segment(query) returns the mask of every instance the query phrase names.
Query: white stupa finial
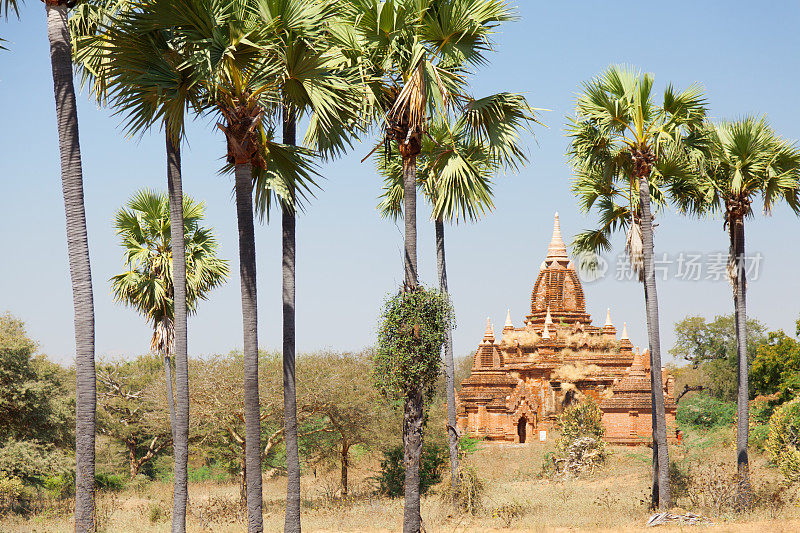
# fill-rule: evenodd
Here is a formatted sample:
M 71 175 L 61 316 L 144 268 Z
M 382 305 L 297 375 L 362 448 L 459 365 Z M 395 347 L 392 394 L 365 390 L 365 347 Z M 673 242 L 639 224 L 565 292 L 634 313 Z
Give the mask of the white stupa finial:
M 548 327 L 549 326 L 546 322 L 543 330 L 542 337 L 544 339 L 550 339 L 550 335 Z
M 550 311 L 550 307 L 548 305 L 547 310 L 547 312 L 545 320 L 545 324 L 551 324 L 553 323 Z
M 505 321 L 504 329 L 513 329 L 514 327 L 512 322 L 510 313 L 510 309 L 508 309 L 507 312 L 506 323 Z
M 547 252 L 546 261 L 568 261 L 566 247 L 561 234 L 559 219 L 557 211 L 554 216 L 554 225 L 552 239 Z
M 624 321 L 623 325 L 623 329 L 622 334 L 620 340 L 629 340 L 626 323 Z
M 605 327 L 613 327 L 612 320 L 611 322 L 611 317 L 610 308 L 607 308 L 607 314 L 606 318 Z

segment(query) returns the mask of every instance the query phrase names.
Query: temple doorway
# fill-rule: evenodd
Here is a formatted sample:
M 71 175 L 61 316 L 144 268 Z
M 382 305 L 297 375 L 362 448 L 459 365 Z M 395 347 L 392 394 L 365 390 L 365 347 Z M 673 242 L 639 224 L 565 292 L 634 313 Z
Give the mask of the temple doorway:
M 517 425 L 518 439 L 519 443 L 526 443 L 527 421 L 525 417 L 521 417 Z

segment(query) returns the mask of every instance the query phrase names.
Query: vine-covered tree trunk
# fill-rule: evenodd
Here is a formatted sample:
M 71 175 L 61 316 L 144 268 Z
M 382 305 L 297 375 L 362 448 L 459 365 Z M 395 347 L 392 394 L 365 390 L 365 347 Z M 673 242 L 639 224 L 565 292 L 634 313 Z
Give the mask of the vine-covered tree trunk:
M 287 500 L 285 518 L 285 532 L 297 533 L 301 530 L 300 513 L 300 473 L 297 425 L 295 358 L 296 335 L 295 326 L 296 242 L 296 220 L 294 206 L 284 206 L 282 210 L 282 294 L 283 316 L 283 375 L 285 440 L 287 460 Z M 296 145 L 296 116 L 294 110 L 284 110 L 283 143 L 289 145 Z
M 668 470 L 669 460 L 668 455 L 664 395 L 663 388 L 657 292 L 655 279 L 653 234 L 649 184 L 646 176 L 639 176 L 639 190 L 643 252 L 643 261 L 646 302 L 646 313 L 651 363 L 652 408 L 655 412 L 655 424 L 653 430 L 654 447 L 657 446 L 657 465 L 653 465 L 658 471 L 658 502 L 653 502 L 654 506 L 665 509 L 669 509 L 671 502 Z
M 735 219 L 730 230 L 732 239 L 731 248 L 736 269 L 734 285 L 734 297 L 737 343 L 738 373 L 737 416 L 737 472 L 739 477 L 738 490 L 738 506 L 745 507 L 749 504 L 750 493 L 749 478 L 748 440 L 749 436 L 749 382 L 748 378 L 749 366 L 747 355 L 746 297 L 745 244 L 744 219 L 740 216 Z
M 446 390 L 448 413 L 447 427 L 448 441 L 451 469 L 451 482 L 454 494 L 458 488 L 458 469 L 459 465 L 458 448 L 458 436 L 456 430 L 456 419 L 455 386 L 452 335 L 452 330 L 448 327 L 445 332 L 446 335 L 444 349 L 445 360 Z M 436 219 L 435 226 L 437 265 L 440 291 L 449 299 L 445 252 L 445 245 L 444 224 L 442 219 Z
M 263 529 L 262 503 L 263 499 L 261 469 L 260 433 L 260 408 L 258 378 L 257 298 L 256 256 L 255 252 L 254 219 L 252 196 L 252 172 L 250 163 L 235 163 L 235 189 L 239 242 L 240 277 L 243 325 L 244 389 L 246 472 L 248 531 L 252 533 L 261 533 Z
M 186 511 L 188 500 L 188 444 L 189 422 L 189 389 L 188 364 L 186 286 L 186 265 L 181 166 L 179 145 L 166 133 L 167 168 L 170 212 L 170 236 L 173 264 L 174 349 L 176 382 L 176 403 L 173 421 L 174 477 L 174 488 L 172 529 L 173 533 L 183 533 L 186 529 Z M 168 392 L 171 396 L 171 371 L 167 376 Z M 165 363 L 169 367 L 168 359 Z
M 421 530 L 419 472 L 422 447 L 423 398 L 421 385 L 417 385 L 407 392 L 404 404 L 403 435 L 405 476 L 404 493 L 404 514 L 403 529 L 404 533 L 417 533 Z M 404 255 L 405 285 L 406 290 L 416 290 L 418 283 L 416 215 L 416 156 L 403 157 L 402 166 L 404 189 L 404 220 L 405 224 Z
M 73 298 L 76 351 L 76 479 L 75 528 L 77 532 L 94 532 L 95 488 L 96 380 L 94 355 L 95 347 L 94 337 L 95 331 L 92 284 L 84 201 L 82 168 L 77 111 L 72 71 L 71 49 L 67 18 L 67 3 L 51 1 L 46 2 L 47 25 L 54 92 L 61 167 L 62 191 L 65 208 L 66 231 Z

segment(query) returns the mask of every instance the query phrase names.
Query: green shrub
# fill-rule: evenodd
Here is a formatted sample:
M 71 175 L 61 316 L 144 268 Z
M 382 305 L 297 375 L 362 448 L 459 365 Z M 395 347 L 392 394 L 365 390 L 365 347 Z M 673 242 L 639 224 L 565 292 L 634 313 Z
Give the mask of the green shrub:
M 464 435 L 458 439 L 459 455 L 463 457 L 473 454 L 477 450 L 478 444 L 482 439 L 469 436 L 470 435 Z
M 64 473 L 46 477 L 42 481 L 42 487 L 48 495 L 54 498 L 68 497 L 74 495 L 75 485 L 75 478 L 74 473 Z
M 766 449 L 766 445 L 769 435 L 769 424 L 760 424 L 750 427 L 749 441 L 750 445 L 760 451 L 764 452 Z
M 769 422 L 769 434 L 766 444 L 766 450 L 781 472 L 789 482 L 800 482 L 800 397 L 778 407 Z
M 126 480 L 125 476 L 119 474 L 97 473 L 95 476 L 95 483 L 98 490 L 104 490 L 114 492 L 122 491 L 126 485 Z
M 403 460 L 403 448 L 400 444 L 384 452 L 384 458 L 381 462 L 381 470 L 377 479 L 380 492 L 391 497 L 397 497 L 403 495 L 404 488 L 405 470 Z M 445 447 L 435 444 L 424 444 L 420 464 L 420 493 L 425 494 L 430 487 L 441 481 L 443 470 L 448 461 L 448 454 Z
M 559 418 L 561 435 L 556 444 L 556 453 L 545 454 L 544 461 L 540 475 L 555 475 L 567 477 L 576 476 L 584 472 L 592 472 L 596 467 L 604 462 L 606 457 L 605 445 L 603 441 L 604 429 L 602 422 L 602 412 L 597 404 L 591 398 L 566 408 Z
M 736 419 L 736 403 L 719 400 L 709 395 L 701 394 L 685 400 L 678 405 L 676 417 L 679 424 L 685 427 L 708 430 L 714 428 L 733 424 Z
M 599 440 L 603 438 L 604 434 L 604 427 L 602 423 L 602 412 L 594 401 L 589 399 L 569 407 L 559 416 L 559 422 L 561 430 L 561 435 L 559 442 L 562 448 L 567 446 L 575 440 L 582 437 L 594 437 Z

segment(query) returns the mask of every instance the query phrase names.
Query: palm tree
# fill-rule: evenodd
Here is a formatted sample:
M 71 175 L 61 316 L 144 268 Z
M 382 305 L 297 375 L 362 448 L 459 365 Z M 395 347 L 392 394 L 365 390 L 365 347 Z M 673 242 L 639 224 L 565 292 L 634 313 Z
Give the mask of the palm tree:
M 668 456 L 657 297 L 653 257 L 654 251 L 651 201 L 657 208 L 664 204 L 666 195 L 691 186 L 693 156 L 703 135 L 699 134 L 705 114 L 703 94 L 697 85 L 678 93 L 670 83 L 664 91 L 663 101 L 656 104 L 653 99 L 653 77 L 625 67 L 613 66 L 585 84 L 577 100 L 576 114 L 568 125 L 569 146 L 568 154 L 576 176 L 573 188 L 582 211 L 589 212 L 594 206 L 600 215 L 600 228 L 577 235 L 574 244 L 576 251 L 593 253 L 610 249 L 610 234 L 619 229 L 627 230 L 626 246 L 633 266 L 644 285 L 651 365 L 653 432 L 653 507 L 669 508 L 671 500 L 668 473 Z
M 265 3 L 258 0 L 232 0 L 221 2 L 209 2 L 201 0 L 154 0 L 149 8 L 153 13 L 153 27 L 172 34 L 183 47 L 183 64 L 193 65 L 201 71 L 198 75 L 203 92 L 203 110 L 221 117 L 217 125 L 226 135 L 228 168 L 233 170 L 239 238 L 240 279 L 242 296 L 245 415 L 245 431 L 248 527 L 251 532 L 263 531 L 260 436 L 260 416 L 258 383 L 257 301 L 253 196 L 255 183 L 255 202 L 266 212 L 274 195 L 283 202 L 294 202 L 309 186 L 312 167 L 304 150 L 272 142 L 272 132 L 263 121 L 267 112 L 278 104 L 273 94 L 281 77 L 280 63 L 271 52 L 272 23 L 266 20 Z
M 185 114 L 188 107 L 200 108 L 197 68 L 184 61 L 183 43 L 174 36 L 170 28 L 158 27 L 156 13 L 151 9 L 152 3 L 136 4 L 127 0 L 95 0 L 81 4 L 70 22 L 75 44 L 75 61 L 79 65 L 84 84 L 88 84 L 100 103 L 111 100 L 118 113 L 124 115 L 127 132 L 140 135 L 157 123 L 164 127 L 165 136 L 170 213 L 171 242 L 179 248 L 185 248 L 182 184 L 180 146 L 184 133 Z M 175 314 L 174 319 L 174 351 L 177 407 L 173 417 L 173 443 L 175 455 L 174 478 L 173 531 L 185 532 L 186 510 L 188 499 L 188 444 L 189 410 L 186 262 L 181 255 L 173 265 Z
M 740 481 L 738 498 L 740 506 L 747 506 L 749 497 L 749 467 L 748 450 L 749 416 L 749 398 L 747 345 L 745 219 L 754 215 L 752 204 L 759 195 L 764 213 L 769 214 L 777 201 L 784 200 L 796 214 L 800 214 L 800 200 L 798 180 L 800 176 L 800 149 L 794 144 L 783 139 L 772 130 L 766 118 L 747 117 L 740 120 L 708 126 L 709 155 L 701 161 L 701 177 L 697 193 L 687 197 L 694 212 L 719 211 L 723 213 L 723 226 L 729 234 L 729 249 L 728 272 L 733 291 L 736 326 L 738 361 L 737 434 L 737 469 Z
M 380 122 L 387 145 L 394 143 L 401 157 L 404 192 L 404 290 L 415 291 L 418 283 L 416 225 L 416 199 L 417 159 L 430 118 L 440 115 L 447 116 L 452 104 L 465 98 L 466 76 L 471 68 L 485 63 L 485 52 L 490 49 L 492 31 L 502 22 L 512 19 L 512 12 L 504 1 L 486 0 L 456 0 L 445 2 L 434 0 L 351 0 L 349 14 L 352 21 L 352 42 L 359 52 L 366 90 L 367 114 Z M 419 506 L 419 461 L 422 447 L 423 397 L 421 387 L 416 387 L 409 392 L 404 402 L 404 445 L 405 485 L 404 532 L 417 532 L 422 527 Z
M 173 442 L 175 438 L 175 411 L 172 384 L 171 358 L 174 345 L 174 293 L 169 198 L 165 195 L 142 189 L 135 194 L 127 204 L 127 208 L 120 209 L 115 216 L 115 227 L 124 249 L 126 271 L 111 278 L 112 293 L 117 301 L 132 307 L 154 327 L 149 350 L 162 355 L 166 380 L 166 393 L 169 408 Z M 217 241 L 210 229 L 200 226 L 205 210 L 205 205 L 183 196 L 183 212 L 187 273 L 187 314 L 195 313 L 199 300 L 205 300 L 212 289 L 224 283 L 229 274 L 227 262 L 216 257 Z
M 535 112 L 521 94 L 501 93 L 475 100 L 469 99 L 462 115 L 452 124 L 437 120 L 432 122 L 422 143 L 416 180 L 433 208 L 438 279 L 440 290 L 448 295 L 444 221 L 457 223 L 461 220 L 476 221 L 486 212 L 493 209 L 491 178 L 504 169 L 517 170 L 527 159 L 521 147 L 520 138 L 522 132 L 529 131 L 532 123 L 538 123 Z M 451 482 L 455 493 L 458 489 L 458 437 L 456 428 L 455 381 L 451 330 L 447 330 L 444 351 L 448 414 L 447 427 L 451 469 Z M 396 219 L 402 212 L 404 191 L 402 169 L 395 150 L 388 160 L 383 153 L 377 157 L 379 170 L 385 177 L 384 193 L 379 208 L 382 215 Z
M 354 88 L 358 81 L 354 69 L 349 68 L 336 41 L 336 32 L 331 29 L 340 23 L 335 2 L 312 0 L 264 0 L 259 7 L 263 23 L 271 29 L 269 52 L 276 60 L 281 71 L 275 91 L 279 106 L 275 109 L 276 121 L 282 121 L 283 143 L 289 147 L 297 144 L 297 120 L 307 113 L 311 116 L 304 144 L 325 158 L 338 155 L 350 144 L 349 138 L 355 127 L 358 102 Z M 297 425 L 295 361 L 296 207 L 294 187 L 290 185 L 288 192 L 289 201 L 281 201 L 282 252 L 283 366 L 285 439 L 287 458 L 287 499 L 285 518 L 285 531 L 300 532 L 300 473 Z
M 92 285 L 84 200 L 83 181 L 76 101 L 73 81 L 70 38 L 67 19 L 68 0 L 49 0 L 45 4 L 55 100 L 61 169 L 62 189 L 65 207 L 67 240 L 73 298 L 74 323 L 76 346 L 76 482 L 75 521 L 76 531 L 94 531 L 96 399 L 96 381 L 94 357 L 94 333 L 95 329 Z M 17 0 L 1 0 L 0 15 L 8 15 L 11 11 L 19 15 Z

